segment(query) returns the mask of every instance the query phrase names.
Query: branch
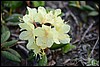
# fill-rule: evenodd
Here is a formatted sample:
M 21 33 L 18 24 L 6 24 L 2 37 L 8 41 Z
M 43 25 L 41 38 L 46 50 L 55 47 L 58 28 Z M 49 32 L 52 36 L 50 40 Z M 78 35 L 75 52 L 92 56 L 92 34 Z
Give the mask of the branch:
M 95 21 L 93 20 L 92 19 L 93 23 L 90 24 L 90 25 L 84 33 L 79 43 L 80 44 L 84 39 L 86 35 L 92 27 L 94 25 Z
M 90 53 L 89 57 L 91 57 L 91 55 L 92 55 L 95 48 L 99 40 L 99 36 L 95 44 L 92 49 L 91 53 Z
M 68 12 L 73 18 L 78 26 L 79 26 L 78 21 L 74 14 L 72 12 L 68 7 L 65 8 L 69 11 Z M 67 15 L 67 14 L 66 13 L 66 15 Z
M 17 45 L 18 48 L 22 50 L 23 54 L 24 53 L 27 57 L 29 52 L 24 46 L 21 45 Z
M 83 40 L 84 40 L 85 35 L 87 34 L 92 27 L 95 22 L 94 19 L 92 24 L 91 22 L 91 24 L 88 28 L 83 35 L 84 36 L 80 39 Z

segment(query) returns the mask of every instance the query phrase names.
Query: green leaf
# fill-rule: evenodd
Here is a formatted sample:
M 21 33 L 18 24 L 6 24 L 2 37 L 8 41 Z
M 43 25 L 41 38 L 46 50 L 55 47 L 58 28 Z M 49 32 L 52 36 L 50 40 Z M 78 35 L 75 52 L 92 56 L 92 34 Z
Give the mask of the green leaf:
M 3 33 L 10 30 L 8 28 L 7 26 L 2 24 L 1 32 Z
M 71 3 L 72 4 L 76 4 L 76 1 L 70 1 L 68 2 L 70 6 Z
M 88 11 L 92 11 L 95 10 L 95 9 L 88 5 L 83 5 L 85 6 L 81 6 L 80 9 Z
M 32 1 L 32 4 L 35 6 L 33 7 L 45 6 L 45 2 L 43 1 Z
M 34 55 L 33 51 L 30 51 L 28 55 L 29 55 L 27 59 L 29 61 L 33 61 L 34 57 L 35 59 L 35 53 Z
M 47 64 L 47 57 L 45 53 L 39 61 L 38 65 L 41 66 L 46 66 Z
M 50 49 L 53 50 L 60 48 L 66 45 L 64 44 L 56 44 L 54 43 L 51 47 Z
M 22 16 L 21 14 L 13 14 L 7 18 L 6 21 L 8 21 L 14 23 L 19 22 L 19 17 L 23 17 Z
M 76 7 L 78 6 L 75 4 L 69 4 L 69 6 Z
M 18 57 L 11 53 L 7 51 L 1 51 L 2 56 L 3 56 L 8 59 L 16 62 L 21 62 L 21 61 Z
M 79 8 L 80 6 L 79 1 L 70 1 L 69 4 L 69 6 L 71 6 Z
M 73 45 L 72 45 L 68 43 L 68 44 L 61 48 L 63 53 L 66 53 L 71 50 L 77 47 Z
M 13 49 L 10 48 L 6 50 L 10 52 L 19 58 L 21 58 L 20 54 L 16 51 Z
M 93 11 L 89 13 L 88 16 L 97 16 L 99 13 L 97 11 Z
M 6 42 L 2 44 L 2 47 L 7 48 L 12 46 L 19 40 L 11 40 L 13 41 Z
M 4 6 L 14 9 L 15 9 L 21 6 L 22 5 L 22 1 L 3 1 Z
M 2 43 L 9 39 L 10 35 L 10 31 L 8 31 L 4 32 L 1 36 L 1 43 Z
M 15 26 L 19 24 L 21 22 L 14 22 L 16 23 L 12 22 L 7 22 L 7 25 Z

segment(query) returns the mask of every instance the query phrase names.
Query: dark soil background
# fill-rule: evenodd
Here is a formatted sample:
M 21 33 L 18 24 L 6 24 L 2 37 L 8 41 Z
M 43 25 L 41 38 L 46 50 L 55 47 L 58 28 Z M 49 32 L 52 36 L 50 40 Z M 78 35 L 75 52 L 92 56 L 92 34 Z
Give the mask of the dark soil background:
M 48 66 L 86 66 L 88 59 L 90 53 L 91 53 L 90 58 L 93 58 L 99 61 L 99 16 L 93 16 L 95 17 L 90 16 L 86 16 L 87 14 L 86 12 L 81 10 L 78 8 L 68 6 L 68 1 L 45 1 L 46 4 L 45 7 L 48 8 L 56 9 L 59 8 L 62 10 L 63 14 L 62 18 L 66 21 L 68 21 L 69 26 L 70 24 L 71 29 L 69 33 L 70 37 L 71 35 L 72 41 L 71 39 L 71 44 L 76 46 L 76 49 L 74 49 L 64 54 L 62 53 L 60 49 L 54 50 L 49 50 L 49 48 L 47 52 L 48 62 Z M 16 50 L 20 53 L 23 58 L 21 63 L 19 63 L 13 62 L 7 59 L 2 56 L 1 57 L 1 66 L 32 66 L 33 64 L 29 62 L 26 62 L 27 54 L 27 49 L 24 49 L 24 50 L 20 47 L 25 46 L 26 42 L 27 41 L 21 41 L 21 43 L 17 43 L 17 45 L 12 47 L 12 48 Z M 18 37 L 20 33 L 19 30 L 20 29 L 17 24 L 17 26 L 12 26 L 8 24 L 9 25 L 7 25 L 11 32 L 11 39 L 16 39 L 20 41 Z M 23 5 L 24 6 L 20 8 L 22 9 L 17 9 L 17 11 L 15 11 L 24 15 L 26 10 L 26 7 L 27 3 Z M 91 1 L 87 1 L 88 6 L 89 5 L 92 5 L 93 6 L 95 2 Z M 87 17 L 84 17 L 85 16 Z M 91 52 L 92 51 L 94 52 Z

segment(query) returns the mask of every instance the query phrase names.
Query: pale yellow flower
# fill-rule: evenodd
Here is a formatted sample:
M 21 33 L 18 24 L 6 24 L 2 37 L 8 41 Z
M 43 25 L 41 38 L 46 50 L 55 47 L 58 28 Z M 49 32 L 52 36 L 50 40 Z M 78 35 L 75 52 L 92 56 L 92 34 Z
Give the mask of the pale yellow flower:
M 47 13 L 44 7 L 38 7 L 38 11 L 37 15 L 35 19 L 36 22 L 38 22 L 42 24 L 46 22 L 46 15 Z
M 19 36 L 20 39 L 23 40 L 28 40 L 27 48 L 30 50 L 30 49 L 34 50 L 34 52 L 37 56 L 37 54 L 41 54 L 42 51 L 40 50 L 43 50 L 47 48 L 49 48 L 53 45 L 54 41 L 56 44 L 61 44 L 59 43 L 65 44 L 70 42 L 70 37 L 67 33 L 69 32 L 70 28 L 70 26 L 64 23 L 64 20 L 59 16 L 61 13 L 61 9 L 57 9 L 53 11 L 51 11 L 47 13 L 46 9 L 43 7 L 38 7 L 38 10 L 34 9 L 36 8 L 31 8 L 27 7 L 28 12 L 29 13 L 24 16 L 23 15 L 23 19 L 24 23 L 20 23 L 19 25 L 21 29 L 21 31 L 23 30 L 27 30 L 22 32 L 21 33 Z M 34 26 L 36 22 L 39 22 L 42 26 L 43 27 Z M 49 23 L 52 25 L 50 26 L 46 26 L 45 23 Z M 51 26 L 54 26 L 52 29 Z
M 60 14 L 61 14 L 61 9 L 57 9 L 54 11 L 54 15 L 57 16 Z
M 27 7 L 28 12 L 29 13 L 24 16 L 23 17 L 23 21 L 27 23 L 31 22 L 30 23 L 36 22 L 35 21 L 35 19 L 37 15 L 37 11 L 36 8 L 33 8 Z
M 19 39 L 24 40 L 28 40 L 27 48 L 29 49 L 33 49 L 35 54 L 37 55 L 38 54 L 41 52 L 41 48 L 40 47 L 36 45 L 35 40 L 34 29 L 34 25 L 30 23 L 20 23 L 19 25 L 22 30 L 27 30 L 20 33 L 22 34 L 19 35 Z
M 30 23 L 20 23 L 19 25 L 22 31 L 23 30 L 27 30 L 31 31 L 34 30 L 34 25 Z
M 62 43 L 65 44 L 70 42 L 70 37 L 67 33 L 69 32 L 70 28 L 70 26 L 69 25 L 64 23 L 64 20 L 58 15 L 61 14 L 61 10 L 60 9 L 56 9 L 53 14 L 53 11 L 49 11 L 51 12 L 49 13 L 53 20 L 54 21 L 50 23 L 55 27 L 52 29 L 52 30 L 54 34 L 53 33 L 53 38 L 55 43 L 58 44 Z
M 41 23 L 39 24 L 51 23 L 55 22 L 54 20 L 60 13 L 61 15 L 61 10 L 60 9 L 56 9 L 53 14 L 53 11 L 51 11 L 47 13 L 46 9 L 43 7 L 38 7 L 38 11 L 37 15 L 35 19 L 35 21 Z
M 34 32 L 37 37 L 36 40 L 36 44 L 42 48 L 43 49 L 48 48 L 46 47 L 51 47 L 53 44 L 54 43 L 53 38 L 53 34 L 50 26 L 48 26 L 42 25 L 42 29 L 41 27 L 36 28 Z
M 34 52 L 36 55 L 40 53 L 41 53 L 41 48 L 34 42 L 32 38 L 31 37 L 28 41 L 28 43 L 26 47 L 30 50 L 30 49 L 34 50 Z
M 31 38 L 33 38 L 33 41 L 35 37 L 34 34 L 34 25 L 30 23 L 20 23 L 19 25 L 22 31 L 23 30 L 27 30 L 22 32 L 21 33 L 19 36 L 20 39 L 23 40 L 27 40 Z
M 47 16 L 46 14 L 47 20 L 47 22 L 52 24 L 53 25 L 57 23 L 63 23 L 65 21 L 63 20 L 62 19 L 59 15 L 61 14 L 61 9 L 56 9 L 56 10 L 48 12 Z
M 70 28 L 70 26 L 63 23 L 59 23 L 57 24 L 56 24 L 54 29 L 53 32 L 54 33 L 53 36 L 54 42 L 58 44 L 63 43 L 63 44 L 70 43 L 70 37 L 67 33 L 69 32 Z

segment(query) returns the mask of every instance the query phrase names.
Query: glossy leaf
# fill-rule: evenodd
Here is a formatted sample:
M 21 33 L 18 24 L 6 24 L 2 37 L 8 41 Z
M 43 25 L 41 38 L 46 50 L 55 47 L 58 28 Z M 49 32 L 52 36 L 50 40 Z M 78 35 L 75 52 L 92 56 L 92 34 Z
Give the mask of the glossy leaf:
M 60 48 L 66 45 L 64 44 L 56 44 L 54 43 L 51 47 L 50 49 L 53 50 Z
M 39 61 L 38 65 L 41 66 L 46 66 L 47 64 L 47 57 L 45 53 Z
M 97 11 L 93 11 L 89 13 L 88 16 L 97 16 L 99 13 Z
M 43 1 L 32 1 L 32 4 L 35 6 L 33 7 L 45 6 L 45 2 Z
M 66 53 L 71 50 L 77 47 L 73 45 L 72 45 L 68 43 L 68 44 L 61 48 L 63 53 Z
M 2 56 L 3 56 L 8 59 L 16 62 L 21 62 L 21 61 L 18 57 L 11 53 L 7 51 L 1 51 Z
M 75 4 L 77 2 L 75 1 L 70 1 L 67 3 L 71 4 Z
M 2 47 L 6 48 L 9 47 L 13 46 L 17 41 L 18 40 L 11 40 L 13 41 L 6 42 L 2 44 Z
M 81 6 L 80 9 L 88 11 L 92 11 L 95 10 L 95 9 L 88 5 L 83 5 L 85 6 Z
M 2 25 L 1 30 L 2 34 L 3 33 L 10 30 L 8 28 L 6 25 Z
M 77 7 L 77 5 L 75 4 L 69 4 L 69 6 Z
M 10 35 L 10 31 L 8 31 L 4 32 L 1 36 L 1 43 L 2 43 L 9 39 Z
M 16 23 L 12 22 L 7 22 L 7 25 L 15 26 L 19 24 L 21 22 L 14 22 Z
M 21 14 L 13 14 L 7 18 L 6 21 L 13 22 L 13 23 L 18 22 L 19 22 L 19 17 L 23 17 L 22 16 Z
M 81 2 L 77 1 L 69 1 L 69 6 L 78 7 L 80 7 L 80 4 L 79 3 Z
M 21 58 L 20 54 L 16 51 L 13 49 L 10 48 L 8 49 L 7 50 L 19 58 Z

